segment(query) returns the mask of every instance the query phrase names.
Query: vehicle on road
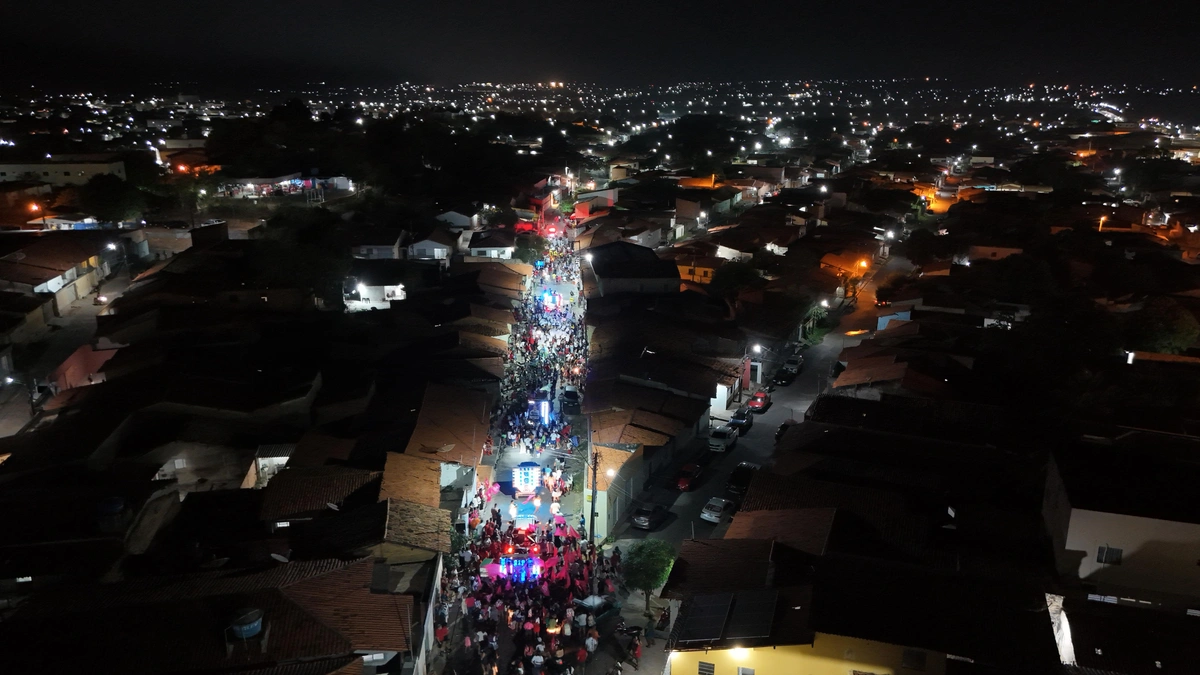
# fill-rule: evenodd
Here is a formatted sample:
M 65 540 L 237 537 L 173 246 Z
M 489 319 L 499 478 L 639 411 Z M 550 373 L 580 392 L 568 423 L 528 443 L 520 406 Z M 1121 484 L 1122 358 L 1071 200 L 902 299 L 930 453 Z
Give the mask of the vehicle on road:
M 771 400 L 771 395 L 766 391 L 760 390 L 755 392 L 748 402 L 747 407 L 754 412 L 763 412 L 770 406 Z
M 793 374 L 799 373 L 803 366 L 804 360 L 804 356 L 797 354 L 793 354 L 786 359 L 782 367 L 783 371 L 791 372 Z
M 597 623 L 602 622 L 611 617 L 615 616 L 619 617 L 622 603 L 613 597 L 590 596 L 586 599 L 575 598 L 574 604 L 587 609 L 591 611 Z
M 747 406 L 743 406 L 733 413 L 727 425 L 740 429 L 738 434 L 743 435 L 750 430 L 753 425 L 754 420 L 753 415 Z
M 681 491 L 689 491 L 697 484 L 702 471 L 702 467 L 694 463 L 690 463 L 682 466 L 676 476 L 674 483 L 674 487 Z
M 583 398 L 581 393 L 576 386 L 566 385 L 560 395 L 560 408 L 563 414 L 577 415 L 581 413 L 581 406 Z
M 877 300 L 875 304 L 876 308 L 885 308 L 890 307 L 892 303 L 886 300 Z
M 652 530 L 664 521 L 667 517 L 668 511 L 664 506 L 657 504 L 650 504 L 641 506 L 635 510 L 631 518 L 631 525 L 636 528 L 646 530 Z
M 709 451 L 724 452 L 735 446 L 739 435 L 739 430 L 727 424 L 714 429 L 711 433 L 709 439 Z
M 761 468 L 760 465 L 749 462 L 741 462 L 735 467 L 728 480 L 726 486 L 726 491 L 728 494 L 740 497 L 745 495 L 755 472 Z
M 733 512 L 735 505 L 733 501 L 719 497 L 712 497 L 701 510 L 700 517 L 703 520 L 714 523 L 720 523 L 722 519 L 725 515 Z
M 791 385 L 795 380 L 797 376 L 796 372 L 783 369 L 780 369 L 771 381 L 771 384 L 778 387 Z
M 786 433 L 789 428 L 799 423 L 797 420 L 790 419 L 783 422 L 778 428 L 775 434 L 775 441 L 778 442 Z

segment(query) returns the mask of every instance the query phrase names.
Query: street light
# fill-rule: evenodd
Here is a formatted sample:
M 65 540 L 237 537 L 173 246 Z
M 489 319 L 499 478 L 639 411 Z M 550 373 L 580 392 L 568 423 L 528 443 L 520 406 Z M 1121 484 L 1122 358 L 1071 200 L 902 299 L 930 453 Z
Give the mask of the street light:
M 587 252 L 584 256 L 585 261 L 589 263 L 591 263 L 593 259 L 593 254 Z
M 760 344 L 756 344 L 752 347 L 753 351 L 757 354 L 761 353 L 763 348 Z
M 1099 221 L 1099 225 L 1098 232 L 1103 230 L 1103 226 L 1107 218 L 1107 216 L 1101 216 Z

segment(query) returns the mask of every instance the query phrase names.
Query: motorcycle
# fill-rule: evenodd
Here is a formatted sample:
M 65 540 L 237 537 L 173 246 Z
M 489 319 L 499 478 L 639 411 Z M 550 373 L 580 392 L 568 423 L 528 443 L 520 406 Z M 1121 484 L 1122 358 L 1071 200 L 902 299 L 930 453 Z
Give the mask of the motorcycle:
M 615 632 L 628 636 L 637 637 L 641 638 L 644 628 L 641 626 L 627 626 L 624 617 L 620 617 L 615 628 Z

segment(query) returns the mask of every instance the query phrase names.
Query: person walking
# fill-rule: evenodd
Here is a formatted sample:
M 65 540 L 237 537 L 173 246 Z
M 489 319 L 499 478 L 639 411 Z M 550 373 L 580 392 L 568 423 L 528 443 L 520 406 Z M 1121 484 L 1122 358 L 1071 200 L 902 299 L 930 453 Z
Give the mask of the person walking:
M 656 636 L 656 620 L 652 618 L 653 619 L 648 620 L 644 630 L 644 634 L 647 646 L 654 646 L 656 642 L 655 638 Z

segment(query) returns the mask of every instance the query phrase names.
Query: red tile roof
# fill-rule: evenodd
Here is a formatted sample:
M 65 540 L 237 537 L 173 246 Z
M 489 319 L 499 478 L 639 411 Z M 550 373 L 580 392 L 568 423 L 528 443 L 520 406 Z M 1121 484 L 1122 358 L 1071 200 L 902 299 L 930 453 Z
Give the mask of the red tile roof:
M 274 520 L 324 510 L 329 503 L 339 504 L 353 493 L 381 477 L 382 473 L 341 467 L 322 466 L 320 467 L 288 468 L 274 476 L 264 490 L 264 496 L 260 517 L 263 521 Z
M 373 561 L 369 559 L 348 566 L 325 575 L 293 584 L 282 590 L 284 594 L 323 623 L 348 639 L 355 650 L 404 651 L 409 649 L 413 610 L 413 596 L 371 592 Z

